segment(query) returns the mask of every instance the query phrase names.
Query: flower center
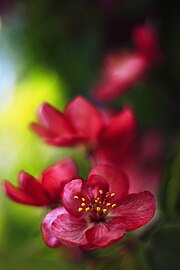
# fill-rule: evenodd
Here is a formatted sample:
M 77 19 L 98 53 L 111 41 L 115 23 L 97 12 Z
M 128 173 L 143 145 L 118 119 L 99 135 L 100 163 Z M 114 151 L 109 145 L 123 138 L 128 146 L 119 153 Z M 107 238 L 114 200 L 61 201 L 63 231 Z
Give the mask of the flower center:
M 106 193 L 101 190 L 101 189 L 97 192 L 99 192 L 98 196 L 94 196 L 91 200 L 76 195 L 75 194 L 74 199 L 79 200 L 80 204 L 77 211 L 82 212 L 91 219 L 97 221 L 104 219 L 104 218 L 108 213 L 111 209 L 116 207 L 116 204 L 112 202 L 112 200 L 116 194 L 113 192 L 114 193 L 106 192 Z

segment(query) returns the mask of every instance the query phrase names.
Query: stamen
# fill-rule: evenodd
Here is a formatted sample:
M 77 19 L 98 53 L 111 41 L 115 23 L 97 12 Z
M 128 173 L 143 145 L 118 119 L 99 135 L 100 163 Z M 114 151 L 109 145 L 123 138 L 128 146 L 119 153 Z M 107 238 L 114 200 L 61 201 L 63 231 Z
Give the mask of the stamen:
M 82 197 L 82 201 L 85 201 L 85 198 Z
M 99 190 L 99 193 L 102 194 L 103 194 L 103 190 Z
M 82 207 L 86 205 L 85 203 L 81 203 L 81 205 Z
M 100 212 L 102 210 L 100 209 L 102 208 L 98 207 L 96 208 L 97 212 Z
M 112 204 L 110 203 L 106 203 L 106 206 L 110 206 Z
M 90 207 L 88 207 L 84 209 L 86 210 L 84 211 L 88 212 L 90 209 Z
M 100 198 L 98 197 L 99 198 L 95 199 L 95 203 L 97 203 L 98 202 Z
M 108 210 L 107 209 L 103 209 L 103 213 L 106 213 Z
M 78 199 L 79 198 L 76 194 L 74 197 L 74 199 Z
M 107 197 L 111 194 L 108 192 L 107 192 L 106 193 L 105 197 Z
M 117 204 L 114 204 L 113 203 L 112 208 L 117 206 L 115 205 Z
M 115 196 L 115 193 L 111 193 L 110 195 L 111 197 Z
M 78 210 L 79 212 L 83 211 L 83 208 L 79 207 Z

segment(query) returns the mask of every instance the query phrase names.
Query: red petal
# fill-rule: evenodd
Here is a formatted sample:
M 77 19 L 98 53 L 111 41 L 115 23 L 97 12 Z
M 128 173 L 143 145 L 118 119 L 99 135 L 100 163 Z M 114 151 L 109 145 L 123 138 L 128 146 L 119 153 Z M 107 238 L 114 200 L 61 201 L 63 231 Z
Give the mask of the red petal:
M 127 195 L 124 199 L 120 199 L 116 208 L 109 213 L 110 216 L 122 217 L 124 220 L 126 230 L 130 231 L 138 228 L 144 225 L 150 221 L 154 215 L 155 211 L 155 198 L 152 193 L 148 192 L 149 191 L 145 191 L 135 194 L 131 194 Z
M 87 229 L 88 229 L 86 220 L 82 217 L 78 218 L 71 215 L 67 212 L 66 212 L 59 215 L 58 216 L 52 224 L 51 228 L 54 234 L 62 243 L 71 247 L 73 247 L 81 245 L 87 245 L 88 243 L 85 233 Z
M 45 138 L 54 138 L 55 134 L 50 130 L 46 127 L 45 127 L 40 124 L 38 124 L 33 122 L 30 124 L 30 128 L 39 136 Z
M 7 181 L 4 181 L 4 190 L 7 196 L 14 201 L 20 203 L 29 205 L 38 206 L 42 206 L 43 204 L 31 197 L 23 190 L 19 188 L 14 187 L 12 184 Z
M 86 235 L 88 240 L 91 244 L 96 245 L 99 247 L 105 247 L 117 241 L 123 237 L 125 233 L 125 227 L 123 223 L 123 219 L 119 218 L 115 219 L 110 222 L 104 223 L 99 223 L 95 226 L 91 228 L 86 231 Z
M 44 204 L 44 205 L 52 203 L 51 202 L 47 192 L 46 191 L 43 187 L 41 183 L 37 181 L 34 177 L 27 173 L 23 171 L 22 170 L 19 174 L 19 181 L 20 185 L 28 195 L 35 199 L 37 201 Z
M 47 127 L 53 132 L 56 134 L 71 134 L 73 131 L 72 127 L 70 125 L 64 115 L 59 111 L 49 104 L 48 103 L 44 103 L 39 109 L 38 114 L 40 119 L 46 127 Z
M 86 183 L 85 190 L 89 198 L 94 200 L 94 197 L 99 197 L 99 190 L 102 190 L 104 195 L 105 194 L 109 191 L 109 186 L 106 180 L 100 175 L 98 175 L 91 173 L 88 177 L 88 179 Z
M 104 124 L 103 118 L 99 111 L 92 105 L 82 97 L 77 97 L 67 106 L 65 114 L 67 115 L 67 117 L 79 134 L 80 134 L 87 137 L 88 139 L 92 140 L 96 139 L 100 131 Z
M 71 134 L 69 135 L 60 135 L 52 137 L 52 136 L 48 138 L 46 138 L 46 143 L 50 145 L 60 146 L 64 147 L 69 146 L 67 147 L 71 146 L 75 146 L 79 144 L 82 144 L 87 143 L 87 138 L 86 138 L 82 136 Z
M 144 75 L 149 67 L 147 59 L 142 55 L 138 53 L 130 54 L 120 55 L 120 57 L 112 56 L 111 63 L 107 61 L 107 63 L 104 69 L 104 73 L 102 78 L 100 82 L 93 91 L 93 95 L 98 99 L 102 101 L 108 101 L 122 95 L 127 91 L 141 79 Z
M 119 141 L 128 136 L 132 136 L 132 134 L 134 134 L 136 126 L 136 122 L 134 112 L 129 108 L 125 108 L 125 109 L 113 117 L 109 125 L 104 132 L 102 136 L 102 140 L 105 141 L 106 141 L 107 144 L 117 144 L 117 140 L 119 143 Z
M 57 247 L 61 245 L 61 243 L 58 239 L 54 234 L 51 228 L 51 226 L 54 221 L 57 217 L 59 215 L 65 212 L 63 207 L 60 207 L 53 210 L 46 215 L 43 221 L 41 226 L 44 242 L 50 247 Z
M 110 166 L 106 165 L 101 165 L 94 167 L 90 172 L 89 176 L 91 176 L 92 174 L 96 174 L 101 176 L 108 182 L 109 186 L 109 192 L 111 193 L 115 193 L 116 195 L 115 197 L 116 199 L 121 197 L 127 194 L 128 192 L 129 185 L 128 182 L 128 178 L 124 171 L 116 169 Z
M 158 38 L 157 37 L 156 29 L 151 26 L 138 26 L 140 27 L 136 27 L 134 31 L 134 41 L 137 51 L 138 52 L 142 54 L 150 60 L 148 61 L 154 61 L 161 57 L 161 55 Z
M 40 180 L 43 186 L 51 196 L 52 199 L 56 201 L 56 200 L 60 199 L 61 195 L 61 192 L 65 184 L 72 179 L 77 177 L 77 168 L 76 164 L 74 160 L 70 158 L 68 158 L 45 170 L 41 175 L 41 176 Z
M 83 198 L 82 191 L 83 183 L 82 179 L 76 179 L 69 182 L 65 185 L 63 190 L 62 193 L 62 199 L 64 207 L 66 208 L 68 212 L 74 216 L 80 216 L 83 214 L 80 212 L 78 212 L 78 208 L 80 207 L 80 201 L 82 196 Z M 79 199 L 75 199 L 74 196 L 78 196 L 81 198 Z

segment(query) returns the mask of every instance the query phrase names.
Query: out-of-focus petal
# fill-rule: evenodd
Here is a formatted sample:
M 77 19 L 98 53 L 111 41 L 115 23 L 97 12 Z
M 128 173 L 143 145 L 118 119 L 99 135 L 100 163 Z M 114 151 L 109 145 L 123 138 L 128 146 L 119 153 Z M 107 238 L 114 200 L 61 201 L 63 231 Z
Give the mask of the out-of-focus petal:
M 27 173 L 23 171 L 20 171 L 19 176 L 19 181 L 20 185 L 25 192 L 30 196 L 36 200 L 45 204 L 49 204 L 50 203 L 50 199 L 47 192 L 46 191 L 43 187 L 41 183 L 34 178 L 34 177 Z
M 82 97 L 78 97 L 73 100 L 73 101 L 69 103 L 66 109 L 65 114 L 67 118 L 72 124 L 79 134 L 84 136 L 85 135 L 88 139 L 93 140 L 95 140 L 104 124 L 104 121 L 102 116 L 100 112 L 92 105 L 86 100 Z
M 119 218 L 115 219 L 110 222 L 104 223 L 99 223 L 86 231 L 86 235 L 88 240 L 91 244 L 96 245 L 99 247 L 105 247 L 108 245 L 112 244 L 123 237 L 125 233 L 125 226 L 123 222 L 123 219 Z
M 27 195 L 25 191 L 19 188 L 15 187 L 10 183 L 8 181 L 4 181 L 4 190 L 7 196 L 12 200 L 19 203 L 30 205 L 36 206 L 40 206 L 44 205 L 44 204 L 38 201 L 31 197 L 32 196 Z
M 53 210 L 46 215 L 43 221 L 41 226 L 43 238 L 45 243 L 50 247 L 57 247 L 61 245 L 61 243 L 58 239 L 54 234 L 51 228 L 51 226 L 54 221 L 58 216 L 59 215 L 66 212 L 63 207 L 60 207 Z
M 57 200 L 59 197 L 60 199 L 61 192 L 65 184 L 72 179 L 77 177 L 77 167 L 75 161 L 71 158 L 67 158 L 53 166 L 45 170 L 41 175 L 40 181 L 45 189 L 50 194 L 52 199 Z
M 136 47 L 136 51 L 141 54 L 142 54 L 147 58 L 148 58 L 150 62 L 152 61 L 159 60 L 157 59 L 161 57 L 159 42 L 157 35 L 156 30 L 153 26 L 148 25 L 146 26 L 139 26 L 134 29 L 133 38 Z
M 55 134 L 49 129 L 48 128 L 34 122 L 33 121 L 30 125 L 30 127 L 37 135 L 46 139 L 47 138 L 54 138 Z
M 38 115 L 43 124 L 56 134 L 70 134 L 73 132 L 73 128 L 70 125 L 63 113 L 62 113 L 56 109 L 51 105 L 47 103 L 43 103 L 45 104 L 42 104 L 40 108 L 39 107 Z
M 117 139 L 119 143 L 119 139 L 120 140 L 130 135 L 131 136 L 135 133 L 136 127 L 136 121 L 134 113 L 130 107 L 126 108 L 122 111 L 113 117 L 110 123 L 107 127 L 103 134 L 102 139 L 104 141 L 105 141 L 110 144 L 117 144 Z
M 61 135 L 51 136 L 47 138 L 44 138 L 47 140 L 45 140 L 47 144 L 51 145 L 64 147 L 75 146 L 80 144 L 87 143 L 87 138 L 84 136 L 79 135 L 75 134 L 70 134 L 68 135 Z
M 66 212 L 59 215 L 58 216 L 53 222 L 51 227 L 54 234 L 61 242 L 62 243 L 67 245 L 71 247 L 73 247 L 81 245 L 87 245 L 88 243 L 85 233 L 88 228 L 86 220 L 82 217 L 75 217 L 71 215 L 67 212 Z
M 124 199 L 120 199 L 118 203 L 118 206 L 111 211 L 109 215 L 115 217 L 122 217 L 124 220 L 125 228 L 127 231 L 136 229 L 144 225 L 150 221 L 153 217 L 155 212 L 155 207 L 156 203 L 155 202 L 155 198 L 152 193 L 148 192 L 149 191 L 145 191 L 139 193 L 127 195 Z
M 128 192 L 129 185 L 128 182 L 128 177 L 124 171 L 123 171 L 107 165 L 101 165 L 94 167 L 90 172 L 89 176 L 96 174 L 101 176 L 108 182 L 109 186 L 109 191 L 110 193 L 114 193 L 116 194 L 115 198 L 119 198 L 127 194 Z
M 128 90 L 141 80 L 149 67 L 149 64 L 146 58 L 142 55 L 138 53 L 131 53 L 118 56 L 111 56 L 111 61 L 106 61 L 102 78 L 100 82 L 93 90 L 93 96 L 97 99 L 103 101 L 108 101 L 112 99 L 120 96 L 124 94 Z

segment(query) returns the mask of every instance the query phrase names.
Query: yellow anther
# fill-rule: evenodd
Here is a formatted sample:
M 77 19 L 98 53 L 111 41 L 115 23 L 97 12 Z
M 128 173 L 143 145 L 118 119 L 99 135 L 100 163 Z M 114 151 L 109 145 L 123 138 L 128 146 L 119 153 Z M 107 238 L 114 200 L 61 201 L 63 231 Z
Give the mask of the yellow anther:
M 110 203 L 106 203 L 106 206 L 110 206 L 112 204 Z
M 102 208 L 98 207 L 96 208 L 97 212 L 101 211 L 101 209 Z
M 111 197 L 115 196 L 115 193 L 111 193 L 110 195 Z
M 78 210 L 79 212 L 83 211 L 83 208 L 79 207 Z
M 98 202 L 100 198 L 98 197 L 99 198 L 95 199 L 95 203 L 97 203 Z
M 82 201 L 85 201 L 85 198 L 82 197 Z
M 81 203 L 81 205 L 82 207 L 86 205 L 85 203 Z
M 112 207 L 116 207 L 116 204 L 113 204 Z
M 102 194 L 103 194 L 103 190 L 99 190 L 99 193 Z
M 88 212 L 90 209 L 90 207 L 88 207 L 84 209 L 86 210 L 84 211 Z
M 106 213 L 108 210 L 107 209 L 103 209 L 103 213 Z
M 73 197 L 76 199 L 80 198 L 76 195 Z

